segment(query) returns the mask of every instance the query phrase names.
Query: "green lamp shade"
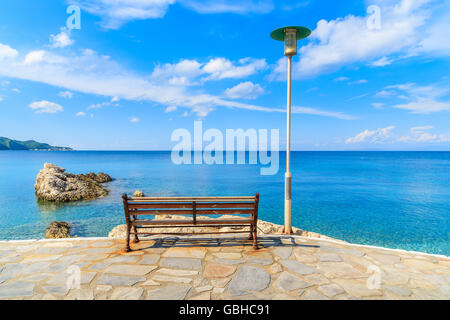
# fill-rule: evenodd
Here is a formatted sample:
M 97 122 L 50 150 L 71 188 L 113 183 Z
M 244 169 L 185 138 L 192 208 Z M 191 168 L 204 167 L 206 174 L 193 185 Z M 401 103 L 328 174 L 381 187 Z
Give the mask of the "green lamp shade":
M 296 29 L 297 31 L 297 40 L 300 40 L 306 38 L 311 34 L 311 30 L 307 28 L 299 26 L 291 26 L 287 27 L 284 27 L 277 29 L 271 33 L 271 36 L 274 40 L 283 41 L 285 40 L 285 29 Z

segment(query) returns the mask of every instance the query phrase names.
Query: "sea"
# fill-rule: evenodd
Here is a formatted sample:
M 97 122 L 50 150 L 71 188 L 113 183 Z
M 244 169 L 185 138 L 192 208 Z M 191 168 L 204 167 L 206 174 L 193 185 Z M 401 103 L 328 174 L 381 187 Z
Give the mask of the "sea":
M 280 153 L 280 168 L 276 175 L 261 175 L 261 164 L 207 165 L 174 164 L 170 151 L 76 151 L 72 152 L 40 151 L 0 151 L 0 240 L 38 239 L 44 237 L 46 227 L 53 221 L 66 221 L 72 225 L 71 234 L 80 237 L 105 237 L 115 226 L 125 223 L 121 197 L 123 193 L 131 194 L 136 190 L 141 190 L 148 196 L 238 196 L 260 194 L 259 218 L 263 220 L 283 225 L 284 217 L 284 187 L 285 153 Z M 450 152 L 293 152 L 291 156 L 292 185 L 292 225 L 299 228 L 354 243 L 446 255 L 450 256 Z M 53 163 L 72 173 L 103 172 L 112 176 L 114 181 L 105 185 L 111 191 L 108 196 L 95 200 L 61 204 L 42 201 L 36 198 L 34 187 L 36 176 L 46 162 Z

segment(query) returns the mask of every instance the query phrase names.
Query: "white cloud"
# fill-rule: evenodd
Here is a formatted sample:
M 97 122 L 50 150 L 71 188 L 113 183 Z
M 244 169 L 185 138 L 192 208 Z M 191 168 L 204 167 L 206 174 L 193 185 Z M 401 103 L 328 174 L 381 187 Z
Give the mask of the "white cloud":
M 368 83 L 368 80 L 364 79 L 360 79 L 362 80 L 358 80 L 350 82 L 349 84 L 364 84 Z
M 372 103 L 372 106 L 377 109 L 379 109 L 384 108 L 382 107 L 386 104 L 382 103 Z
M 20 93 L 21 92 L 18 88 L 14 88 L 10 90 L 14 92 L 16 93 Z
M 47 55 L 41 62 L 26 65 L 19 60 L 5 61 L 0 61 L 0 76 L 38 82 L 73 91 L 89 94 L 100 95 L 106 97 L 137 101 L 151 101 L 167 107 L 172 106 L 187 108 L 201 116 L 205 115 L 219 106 L 234 109 L 241 109 L 265 112 L 285 112 L 285 108 L 271 108 L 225 100 L 217 96 L 198 91 L 188 91 L 189 87 L 172 85 L 143 76 L 124 68 L 107 56 L 101 55 L 92 50 L 87 49 L 80 52 L 68 52 L 63 56 L 55 54 Z M 354 118 L 345 114 L 328 112 L 311 108 L 299 109 L 299 113 L 306 113 L 342 119 Z M 90 109 L 114 104 L 110 101 L 90 106 Z M 253 59 L 240 59 L 241 64 L 253 64 Z M 227 71 L 214 69 L 218 73 L 223 75 Z
M 50 35 L 50 37 L 51 47 L 56 48 L 63 48 L 71 45 L 75 42 L 70 37 L 70 32 L 71 31 L 64 27 L 62 27 L 60 33 L 59 33 L 55 35 Z
M 9 58 L 16 58 L 18 54 L 18 51 L 14 49 L 7 45 L 1 44 L 0 42 L 0 60 L 6 59 Z
M 334 81 L 339 82 L 344 82 L 350 80 L 351 78 L 343 76 L 337 78 L 335 78 Z
M 71 99 L 73 97 L 73 93 L 69 91 L 61 91 L 63 92 L 59 92 L 58 95 L 59 96 L 64 98 Z
M 131 119 L 130 117 L 130 122 L 135 123 L 136 123 L 140 122 L 140 118 L 136 117 L 132 117 Z
M 267 67 L 266 59 L 256 59 L 248 58 L 240 59 L 236 65 L 234 65 L 228 60 L 224 58 L 216 58 L 208 62 L 202 69 L 206 73 L 210 75 L 206 78 L 209 79 L 219 80 L 229 78 L 242 78 L 247 77 L 254 74 L 258 71 L 263 69 Z
M 36 51 L 32 51 L 26 55 L 24 62 L 26 64 L 30 64 L 39 63 L 43 61 L 44 60 L 44 56 L 46 52 L 43 50 L 40 50 Z
M 226 89 L 225 94 L 225 96 L 231 99 L 237 99 L 241 98 L 246 99 L 252 100 L 250 99 L 255 99 L 264 93 L 264 89 L 258 84 L 254 84 L 253 82 L 247 81 L 248 82 L 243 82 L 231 88 Z
M 170 6 L 176 3 L 179 3 L 187 8 L 203 14 L 228 13 L 242 14 L 251 13 L 265 13 L 270 12 L 273 8 L 272 0 L 176 0 L 69 0 L 70 3 L 79 5 L 83 10 L 95 15 L 101 16 L 102 20 L 101 24 L 104 28 L 111 29 L 117 29 L 130 21 L 137 20 L 155 19 L 164 17 Z
M 450 88 L 447 83 L 443 84 L 436 84 L 425 86 L 420 86 L 413 83 L 408 83 L 404 84 L 392 85 L 385 88 L 393 95 L 397 95 L 398 97 L 407 101 L 406 103 L 397 104 L 393 106 L 394 108 L 407 110 L 417 114 L 426 114 L 443 111 L 450 111 L 450 101 L 438 101 L 450 93 Z
M 1 103 L 4 99 L 1 95 L 0 97 L 0 101 Z
M 54 113 L 61 112 L 63 111 L 63 107 L 55 103 L 44 100 L 43 101 L 35 102 L 31 103 L 29 106 L 31 109 L 36 111 L 36 113 Z
M 371 63 L 372 66 L 381 67 L 389 65 L 395 60 L 385 57 L 383 57 Z
M 427 126 L 412 127 L 410 130 L 412 134 L 403 136 L 398 139 L 398 142 L 420 142 L 439 143 L 450 142 L 450 134 L 434 134 L 427 132 L 435 128 L 429 125 Z
M 77 117 L 82 117 L 88 115 L 84 112 L 79 112 L 77 113 L 76 114 Z
M 263 69 L 267 66 L 265 59 L 261 59 L 245 58 L 235 62 L 223 58 L 210 59 L 207 63 L 202 63 L 195 60 L 188 60 L 186 59 L 174 64 L 169 63 L 162 65 L 157 65 L 149 78 L 156 82 L 163 82 L 169 85 L 178 86 L 190 86 L 199 85 L 207 81 L 216 80 L 221 80 L 229 78 L 244 78 L 254 74 Z
M 392 59 L 411 55 L 416 53 L 420 43 L 424 40 L 432 22 L 431 15 L 432 9 L 439 11 L 439 6 L 431 6 L 431 0 L 399 0 L 395 1 L 375 0 L 369 4 L 377 4 L 381 9 L 381 29 L 369 28 L 367 24 L 368 17 L 350 15 L 330 21 L 320 20 L 310 36 L 310 41 L 299 50 L 300 60 L 294 64 L 294 77 L 299 78 L 309 77 L 336 70 L 345 65 L 356 63 L 369 63 L 375 61 L 375 65 L 382 65 L 392 61 Z M 279 79 L 283 76 L 284 63 L 281 59 L 274 71 Z M 445 33 L 448 28 L 441 30 L 435 42 L 449 42 L 442 40 L 447 38 Z M 431 46 L 421 46 L 421 52 L 432 53 Z M 450 54 L 449 44 L 445 44 L 443 50 L 446 55 Z M 443 23 L 448 26 L 448 20 L 442 19 Z
M 166 108 L 165 111 L 167 113 L 173 112 L 177 110 L 177 107 L 175 106 L 170 106 Z
M 256 0 L 258 1 L 250 0 L 181 0 L 180 2 L 186 7 L 195 11 L 199 13 L 209 14 L 222 13 L 233 13 L 237 14 L 258 13 L 267 13 L 273 10 L 274 6 L 271 0 Z
M 391 132 L 395 129 L 395 126 L 388 126 L 390 127 L 375 129 L 377 130 L 365 130 L 354 137 L 348 138 L 345 142 L 347 143 L 345 144 L 360 143 L 364 142 L 373 143 L 381 143 L 387 140 L 391 136 Z

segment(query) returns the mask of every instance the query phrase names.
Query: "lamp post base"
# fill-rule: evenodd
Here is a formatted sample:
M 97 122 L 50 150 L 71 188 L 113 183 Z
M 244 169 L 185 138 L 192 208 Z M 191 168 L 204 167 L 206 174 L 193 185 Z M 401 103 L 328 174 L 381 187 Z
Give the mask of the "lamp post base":
M 291 220 L 291 193 L 292 177 L 290 172 L 285 173 L 285 216 L 284 233 L 289 235 L 292 234 Z

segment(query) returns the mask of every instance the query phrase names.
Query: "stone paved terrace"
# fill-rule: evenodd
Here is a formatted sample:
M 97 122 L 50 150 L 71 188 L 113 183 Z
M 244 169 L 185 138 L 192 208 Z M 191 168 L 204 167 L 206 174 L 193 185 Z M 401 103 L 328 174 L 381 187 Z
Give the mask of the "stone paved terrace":
M 108 238 L 28 241 L 16 242 L 0 242 L 0 299 L 236 299 L 450 299 L 450 258 L 396 250 L 353 245 L 325 240 L 300 237 L 262 236 L 259 243 L 265 247 L 254 252 L 250 242 L 226 235 L 218 237 L 168 237 L 161 240 L 150 240 L 134 245 L 135 252 L 123 254 L 123 241 Z M 68 290 L 67 281 L 81 270 L 81 288 Z M 381 271 L 381 287 L 376 288 L 376 272 Z

